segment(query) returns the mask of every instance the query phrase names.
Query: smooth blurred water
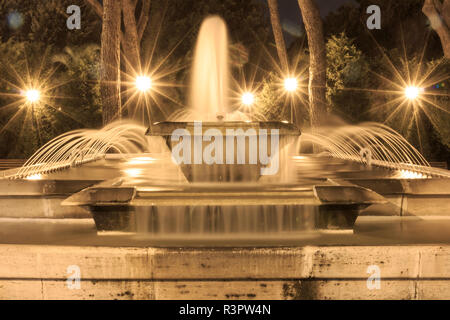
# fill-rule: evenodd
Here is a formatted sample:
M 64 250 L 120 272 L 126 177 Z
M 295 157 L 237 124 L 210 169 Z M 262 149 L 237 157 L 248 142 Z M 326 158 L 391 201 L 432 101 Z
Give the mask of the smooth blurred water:
M 190 107 L 194 112 L 196 120 L 203 120 L 216 121 L 218 115 L 225 116 L 228 110 L 229 80 L 228 34 L 226 25 L 223 19 L 217 16 L 213 16 L 205 19 L 201 26 L 195 50 L 192 71 L 190 91 Z

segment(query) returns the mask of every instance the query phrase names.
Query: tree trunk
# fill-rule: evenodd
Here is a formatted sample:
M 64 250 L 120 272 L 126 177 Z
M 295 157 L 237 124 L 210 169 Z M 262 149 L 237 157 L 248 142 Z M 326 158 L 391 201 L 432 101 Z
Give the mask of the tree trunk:
M 100 87 L 103 111 L 103 124 L 105 125 L 115 120 L 120 119 L 121 115 L 120 80 L 120 40 L 121 2 L 116 0 L 103 0 L 103 19 L 101 39 L 101 64 Z
M 431 23 L 432 28 L 437 32 L 440 38 L 442 45 L 445 57 L 450 58 L 450 0 L 444 0 L 443 4 L 437 0 L 425 0 L 425 2 L 422 11 L 427 16 Z
M 133 0 L 122 0 L 123 17 L 125 30 L 124 39 L 124 46 L 125 56 L 127 60 L 126 62 L 127 70 L 129 66 L 137 73 L 141 73 L 140 62 L 140 39 L 139 39 L 135 14 L 136 5 L 135 5 Z
M 270 13 L 271 23 L 275 40 L 278 56 L 280 60 L 281 66 L 286 76 L 289 71 L 288 59 L 287 55 L 286 48 L 279 16 L 277 0 L 268 0 L 268 4 Z
M 326 69 L 327 65 L 326 58 L 326 49 L 323 31 L 323 26 L 319 11 L 313 0 L 298 0 L 299 5 L 302 15 L 307 35 L 310 54 L 309 81 L 309 97 L 310 111 L 310 121 L 312 129 L 320 125 L 326 114 Z
M 136 75 L 141 74 L 140 47 L 140 42 L 137 29 L 137 25 L 135 16 L 136 2 L 132 0 L 122 0 L 123 19 L 125 30 L 122 42 L 123 52 L 125 60 L 124 66 L 128 82 L 126 88 L 125 100 L 126 102 L 126 108 L 128 112 L 128 117 L 142 122 L 143 120 L 139 113 L 137 111 L 137 101 L 131 101 L 132 97 L 131 90 L 134 85 L 133 80 Z

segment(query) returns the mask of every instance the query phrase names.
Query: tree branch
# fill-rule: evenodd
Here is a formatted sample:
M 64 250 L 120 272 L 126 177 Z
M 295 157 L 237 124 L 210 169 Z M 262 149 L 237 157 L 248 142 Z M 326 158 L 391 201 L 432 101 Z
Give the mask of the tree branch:
M 85 0 L 85 2 L 87 2 L 102 19 L 103 17 L 103 8 L 101 4 L 96 0 Z
M 125 29 L 125 39 L 123 39 L 122 46 L 123 44 L 126 53 L 127 61 L 135 70 L 138 70 L 140 59 L 139 50 L 140 52 L 140 42 L 138 36 L 136 24 L 135 13 L 134 0 L 122 0 L 122 4 L 123 18 Z
M 425 0 L 422 10 L 427 17 L 430 21 L 432 28 L 436 31 L 440 38 L 444 53 L 447 58 L 450 58 L 450 29 L 448 23 L 449 23 L 448 14 L 447 12 L 443 12 L 447 9 L 444 8 L 450 7 L 450 0 L 445 0 L 443 4 L 439 3 L 439 1 L 429 0 Z M 447 16 L 441 16 L 439 13 L 439 9 L 443 11 L 440 12 Z M 439 4 L 439 7 L 436 5 Z
M 434 0 L 434 5 L 436 9 L 439 13 L 440 14 L 441 14 L 443 5 L 439 0 Z
M 141 40 L 148 23 L 149 18 L 150 0 L 143 0 L 143 3 L 140 16 L 137 25 L 138 35 L 139 41 Z
M 278 56 L 279 57 L 283 73 L 287 73 L 289 71 L 289 67 L 287 53 L 283 34 L 279 14 L 277 0 L 268 0 L 268 3 L 272 28 L 276 45 Z
M 441 14 L 445 22 L 450 29 L 450 0 L 445 0 L 442 5 L 441 12 Z

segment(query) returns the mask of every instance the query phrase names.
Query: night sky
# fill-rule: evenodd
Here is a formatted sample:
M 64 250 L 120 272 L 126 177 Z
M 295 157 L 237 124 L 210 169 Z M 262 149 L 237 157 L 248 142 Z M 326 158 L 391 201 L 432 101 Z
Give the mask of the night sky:
M 278 0 L 278 3 L 281 21 L 285 34 L 288 44 L 294 40 L 296 36 L 297 37 L 301 36 L 302 32 L 301 21 L 301 15 L 300 10 L 298 4 L 298 0 Z M 336 10 L 345 3 L 355 2 L 351 0 L 315 0 L 321 12 L 321 15 L 324 17 L 331 12 Z

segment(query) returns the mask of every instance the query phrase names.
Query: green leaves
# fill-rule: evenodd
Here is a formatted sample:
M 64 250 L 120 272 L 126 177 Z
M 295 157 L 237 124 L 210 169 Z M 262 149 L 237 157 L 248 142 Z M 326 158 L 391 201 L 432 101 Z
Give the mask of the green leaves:
M 367 105 L 367 94 L 360 92 L 348 91 L 349 88 L 359 89 L 366 88 L 368 73 L 368 65 L 364 56 L 351 39 L 349 39 L 344 33 L 336 35 L 332 35 L 327 42 L 327 99 L 331 109 L 338 114 L 349 120 L 357 122 L 363 120 L 364 109 Z

